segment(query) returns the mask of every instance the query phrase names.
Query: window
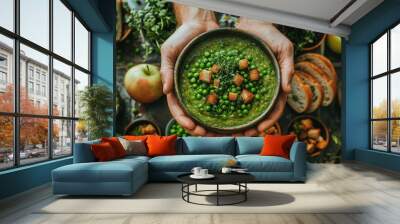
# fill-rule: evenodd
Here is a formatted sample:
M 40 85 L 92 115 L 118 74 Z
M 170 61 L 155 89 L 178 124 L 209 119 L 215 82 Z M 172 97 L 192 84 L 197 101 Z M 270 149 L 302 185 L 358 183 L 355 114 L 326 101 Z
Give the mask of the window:
M 61 157 L 72 155 L 74 143 L 77 135 L 81 139 L 87 139 L 85 125 L 78 126 L 79 114 L 74 106 L 79 100 L 78 94 L 82 89 L 90 84 L 91 73 L 90 68 L 90 32 L 85 24 L 78 18 L 64 0 L 0 0 L 0 64 L 0 170 L 8 169 Z M 6 84 L 6 89 L 1 87 L 2 82 Z M 14 20 L 19 22 L 14 25 Z M 16 62 L 14 58 L 20 59 Z M 15 91 L 19 91 L 17 95 Z
M 29 94 L 33 94 L 34 92 L 34 85 L 32 81 L 29 81 L 28 84 L 28 92 Z
M 75 62 L 82 67 L 86 69 L 90 68 L 89 67 L 89 33 L 87 30 L 80 21 L 76 18 L 75 19 Z
M 2 85 L 6 85 L 7 83 L 7 76 L 6 72 L 0 70 L 0 84 Z
M 29 40 L 47 49 L 49 48 L 49 13 L 45 13 L 49 11 L 49 0 L 34 0 L 36 1 L 28 0 L 20 0 L 20 35 Z
M 46 97 L 46 86 L 42 85 L 42 90 L 41 88 L 42 91 L 41 92 L 42 96 Z
M 0 90 L 1 92 L 5 92 L 6 91 L 7 83 L 7 68 L 8 70 L 7 62 L 7 56 L 3 54 L 0 53 Z
M 14 9 L 13 11 L 14 5 L 14 1 L 12 0 L 1 0 L 0 3 L 0 26 L 11 31 L 15 30 L 14 29 L 13 16 L 14 18 Z
M 36 95 L 40 95 L 40 84 L 36 84 Z
M 33 70 L 34 70 L 32 66 L 29 66 L 29 72 L 28 70 L 29 79 L 32 80 L 34 79 L 34 74 Z
M 14 72 L 11 64 L 12 62 L 14 47 L 14 40 L 0 33 L 0 57 L 2 58 L 0 64 L 1 64 L 0 68 L 0 72 L 3 76 L 2 80 L 6 80 L 6 83 L 0 84 L 0 113 L 12 113 L 14 110 L 14 85 L 13 80 Z M 1 15 L 3 9 L 0 8 L 0 22 L 3 15 Z M 0 1 L 0 5 L 1 7 L 4 1 Z M 7 62 L 4 60 L 8 59 Z M 0 143 L 0 148 L 2 147 Z M 1 165 L 1 159 L 0 162 Z
M 395 153 L 400 153 L 400 89 L 398 88 L 400 85 L 400 23 L 398 25 L 388 30 L 370 45 L 371 61 L 370 89 L 371 101 L 371 113 L 370 117 L 371 121 L 371 149 Z

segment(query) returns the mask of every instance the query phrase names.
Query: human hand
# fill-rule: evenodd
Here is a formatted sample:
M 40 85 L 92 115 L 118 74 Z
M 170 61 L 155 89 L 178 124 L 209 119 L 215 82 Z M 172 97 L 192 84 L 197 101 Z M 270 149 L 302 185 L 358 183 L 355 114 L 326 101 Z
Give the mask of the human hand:
M 277 99 L 275 106 L 266 119 L 258 124 L 257 129 L 249 129 L 244 132 L 245 135 L 257 135 L 258 132 L 262 132 L 273 125 L 274 123 L 278 121 L 284 111 L 288 94 L 291 92 L 290 82 L 294 71 L 294 67 L 293 56 L 294 58 L 293 46 L 290 40 L 283 35 L 273 24 L 266 22 L 244 18 L 240 18 L 236 26 L 239 29 L 248 32 L 258 37 L 268 44 L 268 45 L 276 56 L 280 69 L 281 77 L 281 84 L 282 90 Z
M 214 15 L 211 11 L 175 4 L 174 3 L 174 8 L 177 21 L 179 28 L 165 41 L 161 47 L 161 67 L 160 71 L 162 75 L 163 87 L 163 91 L 167 96 L 168 106 L 173 117 L 186 131 L 192 135 L 200 136 L 211 135 L 215 135 L 215 133 L 206 132 L 206 129 L 198 125 L 189 117 L 186 114 L 180 105 L 173 90 L 173 75 L 175 63 L 178 56 L 183 49 L 192 39 L 201 34 L 210 30 L 218 28 L 218 24 Z

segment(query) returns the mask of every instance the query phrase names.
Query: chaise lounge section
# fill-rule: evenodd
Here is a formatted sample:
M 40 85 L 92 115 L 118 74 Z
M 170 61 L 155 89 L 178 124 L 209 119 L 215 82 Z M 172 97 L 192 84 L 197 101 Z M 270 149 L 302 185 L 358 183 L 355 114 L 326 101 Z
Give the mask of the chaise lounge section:
M 155 182 L 168 181 L 176 181 L 176 177 L 181 174 L 190 172 L 192 168 L 198 166 L 206 168 L 213 172 L 217 172 L 231 160 L 236 160 L 241 167 L 246 169 L 256 177 L 256 181 L 263 182 L 304 182 L 306 178 L 306 151 L 304 143 L 296 142 L 291 146 L 290 159 L 273 156 L 259 156 L 260 150 L 263 145 L 263 137 L 185 137 L 177 139 L 176 147 L 177 155 L 159 156 L 151 158 L 146 156 L 128 156 L 121 159 L 105 162 L 96 162 L 95 158 L 91 151 L 91 145 L 100 141 L 94 141 L 75 144 L 74 163 L 53 170 L 53 194 L 82 195 L 132 195 L 143 185 L 149 181 Z

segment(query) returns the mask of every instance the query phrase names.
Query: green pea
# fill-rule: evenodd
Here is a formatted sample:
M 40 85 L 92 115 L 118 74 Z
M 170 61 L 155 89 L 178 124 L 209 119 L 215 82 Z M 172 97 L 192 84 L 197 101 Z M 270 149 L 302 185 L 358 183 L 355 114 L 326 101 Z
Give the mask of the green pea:
M 247 108 L 246 110 L 245 108 L 243 111 L 244 114 L 247 114 L 248 112 Z
M 207 50 L 205 53 L 205 57 L 206 55 L 208 57 L 210 54 Z
M 253 87 L 249 89 L 251 90 L 250 91 L 253 93 L 257 92 L 255 91 L 257 90 Z
M 202 96 L 200 94 L 196 94 L 196 98 L 199 99 L 201 99 Z
M 256 94 L 255 97 L 258 101 L 260 99 L 260 95 L 258 94 Z
M 191 78 L 190 82 L 193 83 L 197 82 L 196 81 L 196 79 L 195 78 Z

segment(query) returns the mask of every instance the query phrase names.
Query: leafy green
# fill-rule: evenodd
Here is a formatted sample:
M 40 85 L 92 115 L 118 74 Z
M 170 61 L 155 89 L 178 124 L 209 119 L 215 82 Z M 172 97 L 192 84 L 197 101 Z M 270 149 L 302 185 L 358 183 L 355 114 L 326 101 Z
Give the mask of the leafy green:
M 300 29 L 282 26 L 278 27 L 282 33 L 291 41 L 292 41 L 295 49 L 296 54 L 300 52 L 305 48 L 310 47 L 317 44 L 320 39 L 322 34 L 307 30 Z
M 162 43 L 171 35 L 175 28 L 176 24 L 175 17 L 173 13 L 171 8 L 171 4 L 164 1 L 156 0 L 144 0 L 145 6 L 140 9 L 130 9 L 127 3 L 123 6 L 130 12 L 126 16 L 125 20 L 129 27 L 131 27 L 135 33 L 142 41 L 140 48 L 142 54 L 144 59 L 147 59 L 151 54 L 160 52 L 160 48 Z

